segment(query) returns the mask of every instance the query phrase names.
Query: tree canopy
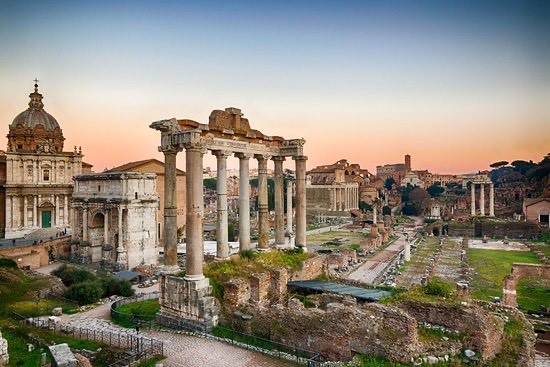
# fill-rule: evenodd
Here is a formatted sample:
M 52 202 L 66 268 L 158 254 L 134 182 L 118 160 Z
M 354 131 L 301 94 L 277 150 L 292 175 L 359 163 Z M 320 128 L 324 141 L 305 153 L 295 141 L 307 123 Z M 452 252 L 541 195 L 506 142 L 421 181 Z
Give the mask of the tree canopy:
M 499 162 L 495 162 L 491 164 L 490 163 L 490 167 L 497 168 L 504 166 L 505 166 L 510 162 L 506 161 L 497 161 Z

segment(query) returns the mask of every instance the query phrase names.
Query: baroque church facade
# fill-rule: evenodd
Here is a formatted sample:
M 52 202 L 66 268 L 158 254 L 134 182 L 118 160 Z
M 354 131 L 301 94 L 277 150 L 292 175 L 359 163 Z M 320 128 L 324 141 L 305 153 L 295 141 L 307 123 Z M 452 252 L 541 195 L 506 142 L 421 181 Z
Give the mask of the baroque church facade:
M 55 118 L 44 110 L 43 97 L 38 91 L 38 85 L 34 84 L 34 92 L 30 94 L 29 108 L 17 115 L 9 126 L 7 150 L 0 153 L 0 234 L 5 238 L 18 238 L 41 228 L 53 228 L 64 229 L 71 225 L 71 211 L 70 206 L 73 189 L 73 176 L 85 173 L 91 173 L 91 165 L 82 162 L 83 155 L 81 149 L 75 147 L 73 151 L 63 151 L 65 139 L 61 128 Z

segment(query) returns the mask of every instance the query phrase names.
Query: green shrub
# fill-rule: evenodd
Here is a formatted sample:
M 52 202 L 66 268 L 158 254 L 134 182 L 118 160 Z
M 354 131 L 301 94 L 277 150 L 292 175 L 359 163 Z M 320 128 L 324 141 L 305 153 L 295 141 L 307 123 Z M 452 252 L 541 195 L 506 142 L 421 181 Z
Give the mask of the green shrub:
M 0 267 L 12 268 L 16 269 L 18 268 L 17 263 L 13 260 L 5 258 L 0 258 Z
M 304 252 L 304 251 L 303 247 L 300 247 L 296 246 L 296 247 L 285 249 L 283 249 L 283 252 L 290 255 L 294 255 L 303 254 Z
M 77 302 L 81 305 L 84 305 L 96 302 L 100 299 L 104 291 L 100 282 L 96 281 L 88 281 L 79 283 L 70 286 L 65 293 L 65 297 L 66 297 Z
M 127 280 L 118 280 L 110 276 L 106 277 L 100 279 L 101 284 L 103 291 L 103 297 L 108 297 L 113 295 L 117 295 L 127 297 L 132 296 L 136 293 L 132 287 L 132 284 Z
M 66 286 L 70 286 L 77 283 L 94 280 L 96 276 L 87 270 L 74 267 L 63 264 L 62 266 L 50 273 L 55 276 L 59 277 Z
M 452 295 L 454 289 L 453 285 L 442 280 L 438 278 L 433 278 L 422 288 L 425 294 L 443 297 L 448 297 Z

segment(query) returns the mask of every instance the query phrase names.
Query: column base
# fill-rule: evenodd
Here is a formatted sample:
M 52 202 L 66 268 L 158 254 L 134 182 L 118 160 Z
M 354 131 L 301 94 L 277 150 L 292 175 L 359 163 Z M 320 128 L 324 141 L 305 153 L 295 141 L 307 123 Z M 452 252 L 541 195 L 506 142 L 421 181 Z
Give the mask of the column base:
M 306 253 L 308 252 L 307 247 L 303 246 L 296 245 L 295 247 L 302 248 L 303 252 Z
M 220 257 L 216 256 L 215 258 L 214 256 L 214 261 L 217 262 L 219 262 L 227 260 L 230 258 L 229 256 L 225 257 Z
M 217 325 L 219 310 L 215 298 L 211 296 L 212 288 L 209 283 L 209 279 L 201 275 L 202 279 L 193 280 L 169 275 L 161 275 L 160 284 L 160 289 L 161 293 L 159 301 L 161 307 L 157 319 L 163 325 L 202 331 L 210 329 Z
M 183 279 L 187 280 L 188 281 L 195 281 L 193 282 L 200 281 L 206 279 L 208 279 L 202 274 L 198 275 L 185 275 Z
M 177 265 L 163 265 L 161 269 L 161 274 L 165 274 L 170 275 L 177 274 L 181 270 L 179 266 Z
M 271 250 L 271 248 L 257 248 L 256 250 L 259 252 L 264 252 L 262 253 L 270 252 Z

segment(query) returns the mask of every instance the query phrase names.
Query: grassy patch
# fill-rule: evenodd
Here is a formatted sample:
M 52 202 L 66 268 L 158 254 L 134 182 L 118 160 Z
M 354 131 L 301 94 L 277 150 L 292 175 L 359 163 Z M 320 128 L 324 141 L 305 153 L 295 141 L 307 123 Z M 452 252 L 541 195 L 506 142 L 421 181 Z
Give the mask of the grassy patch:
M 64 313 L 74 313 L 76 308 L 75 304 L 68 303 L 61 300 L 53 299 L 37 299 L 36 301 L 26 300 L 22 301 L 14 302 L 9 306 L 11 310 L 28 317 L 35 317 L 39 316 L 50 315 L 53 309 L 57 307 L 61 307 Z
M 156 356 L 146 361 L 143 361 L 136 365 L 135 367 L 154 367 L 156 364 L 157 363 L 165 359 L 165 357 L 161 356 Z
M 152 299 L 150 300 L 140 301 L 126 304 L 116 308 L 117 316 L 112 318 L 113 322 L 118 325 L 129 328 L 134 328 L 137 324 L 139 318 L 139 323 L 150 321 L 155 319 L 156 315 L 160 309 L 159 299 Z M 141 325 L 147 325 L 145 323 Z
M 365 355 L 357 356 L 360 363 L 360 367 L 404 367 L 411 366 L 408 364 L 404 364 L 397 362 L 390 361 L 385 358 Z
M 26 333 L 22 330 L 16 328 L 12 329 L 8 328 L 2 328 L 2 335 L 8 342 L 8 351 L 10 359 L 10 366 L 40 366 L 41 354 L 41 348 L 36 348 L 36 344 L 34 342 L 35 348 L 32 352 L 28 352 L 27 343 L 31 343 L 31 341 Z M 42 348 L 47 354 L 47 361 L 51 361 L 51 355 L 47 348 Z
M 476 270 L 472 281 L 472 297 L 483 300 L 488 300 L 489 297 L 502 297 L 503 278 L 510 274 L 513 262 L 530 263 L 539 264 L 540 262 L 536 256 L 532 252 L 524 251 L 511 251 L 493 250 L 473 249 L 469 248 L 468 253 L 469 265 Z M 518 301 L 521 299 L 521 293 L 518 297 Z
M 538 251 L 542 252 L 546 257 L 550 257 L 550 243 L 546 242 L 547 243 L 538 243 L 534 244 L 534 245 Z
M 517 286 L 518 304 L 521 309 L 525 310 L 540 311 L 542 306 L 543 309 L 550 306 L 550 280 L 537 277 L 525 277 L 520 280 Z

